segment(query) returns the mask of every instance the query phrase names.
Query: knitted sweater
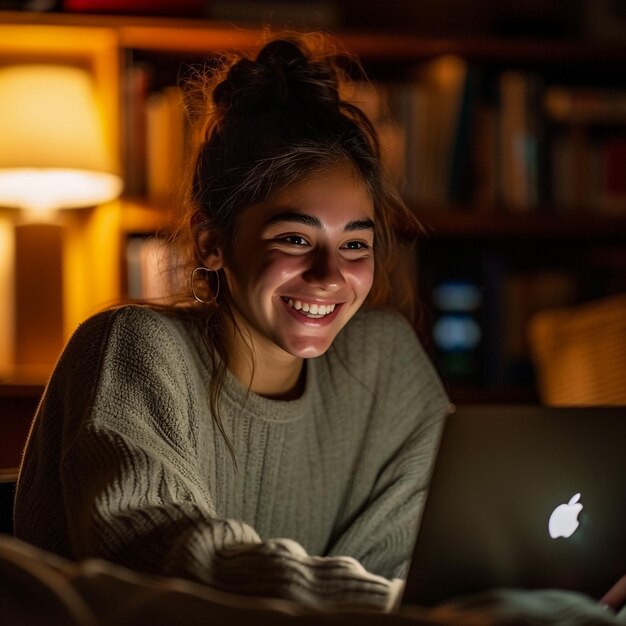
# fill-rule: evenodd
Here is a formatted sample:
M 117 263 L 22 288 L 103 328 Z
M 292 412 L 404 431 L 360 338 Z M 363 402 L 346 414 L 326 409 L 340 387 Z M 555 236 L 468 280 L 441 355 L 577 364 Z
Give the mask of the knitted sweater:
M 46 389 L 29 438 L 18 483 L 15 511 L 15 535 L 37 546 L 73 559 L 96 556 L 145 572 L 192 579 L 231 593 L 281 597 L 316 606 L 333 603 L 365 604 L 383 609 L 389 605 L 391 579 L 405 574 L 435 452 L 447 408 L 446 394 L 409 325 L 394 313 L 370 311 L 357 314 L 340 333 L 325 355 L 307 361 L 305 389 L 301 397 L 290 401 L 271 400 L 246 391 L 229 372 L 219 405 L 223 424 L 236 449 L 236 467 L 210 413 L 207 390 L 210 368 L 204 345 L 184 322 L 145 307 L 129 306 L 96 315 L 81 325 L 69 342 Z

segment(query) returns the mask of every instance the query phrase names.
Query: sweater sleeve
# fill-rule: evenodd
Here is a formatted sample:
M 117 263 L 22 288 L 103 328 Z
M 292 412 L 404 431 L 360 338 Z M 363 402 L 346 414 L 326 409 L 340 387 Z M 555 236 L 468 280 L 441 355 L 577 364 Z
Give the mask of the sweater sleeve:
M 293 540 L 279 538 L 262 541 L 253 528 L 239 520 L 219 518 L 198 467 L 195 429 L 189 425 L 188 415 L 193 411 L 193 395 L 186 391 L 190 379 L 172 331 L 155 312 L 123 309 L 116 313 L 101 341 L 103 350 L 94 385 L 85 380 L 85 371 L 93 369 L 92 338 L 83 330 L 68 346 L 36 418 L 39 423 L 64 421 L 60 447 L 60 478 L 69 543 L 74 558 L 99 557 L 145 572 L 191 579 L 230 593 L 286 598 L 314 606 L 340 603 L 386 609 L 392 600 L 390 582 L 365 570 L 354 558 L 337 556 L 332 558 L 311 556 Z M 37 485 L 36 453 L 27 452 L 23 472 L 20 516 L 23 521 L 28 513 L 28 489 L 45 490 L 45 478 Z M 42 450 L 46 444 L 36 440 L 46 429 L 35 427 L 28 448 Z
M 402 318 L 393 314 L 376 313 L 378 320 L 378 332 L 369 331 L 364 341 L 378 341 L 379 346 L 370 350 L 382 354 L 374 387 L 375 403 L 354 475 L 368 477 L 354 490 L 366 495 L 354 505 L 342 532 L 328 554 L 350 553 L 368 570 L 389 578 L 406 578 L 412 549 L 444 423 L 450 407 L 447 395 L 438 376 L 409 324 Z

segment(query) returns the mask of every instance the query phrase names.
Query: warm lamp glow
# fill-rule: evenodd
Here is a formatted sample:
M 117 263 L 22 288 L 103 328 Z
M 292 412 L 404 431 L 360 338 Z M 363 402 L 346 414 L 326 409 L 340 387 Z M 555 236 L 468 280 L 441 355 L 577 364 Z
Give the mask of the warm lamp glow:
M 48 65 L 17 65 L 0 69 L 0 205 L 38 211 L 96 205 L 114 199 L 121 193 L 122 185 L 120 177 L 116 175 L 117 168 L 106 141 L 92 81 L 87 72 L 76 67 Z

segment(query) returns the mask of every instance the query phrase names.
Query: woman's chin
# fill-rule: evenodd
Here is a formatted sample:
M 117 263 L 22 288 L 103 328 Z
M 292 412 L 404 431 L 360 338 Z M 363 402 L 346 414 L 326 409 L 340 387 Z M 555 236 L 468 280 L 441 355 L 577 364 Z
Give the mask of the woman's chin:
M 332 343 L 333 338 L 307 338 L 307 340 L 300 340 L 288 342 L 288 345 L 284 346 L 287 352 L 296 357 L 306 359 L 318 357 L 322 355 L 328 350 Z

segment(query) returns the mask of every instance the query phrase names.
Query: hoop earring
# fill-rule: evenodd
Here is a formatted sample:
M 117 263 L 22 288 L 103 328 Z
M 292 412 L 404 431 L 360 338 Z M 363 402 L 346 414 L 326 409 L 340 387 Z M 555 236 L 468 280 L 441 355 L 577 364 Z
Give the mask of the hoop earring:
M 213 304 L 216 301 L 219 294 L 220 286 L 220 282 L 219 273 L 215 270 L 202 266 L 198 266 L 192 271 L 191 278 L 191 290 L 194 297 L 197 301 L 207 305 Z M 196 292 L 195 285 L 195 276 L 197 271 L 204 271 L 208 272 L 207 277 L 207 285 L 208 283 L 208 276 L 210 273 L 214 273 L 217 281 L 217 285 L 216 287 L 214 296 L 209 300 L 204 300 L 199 297 Z

